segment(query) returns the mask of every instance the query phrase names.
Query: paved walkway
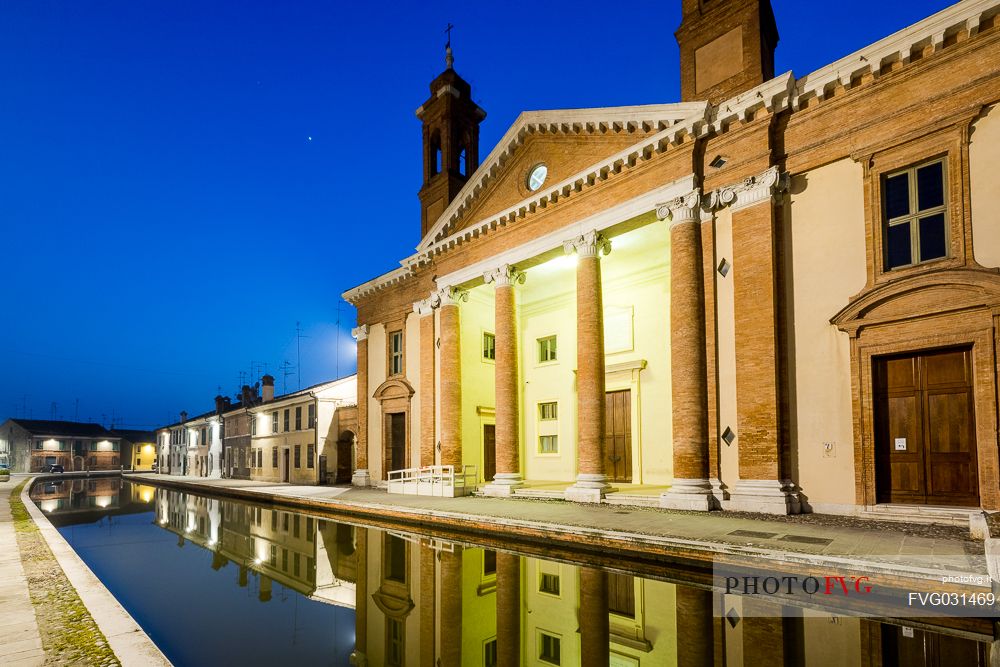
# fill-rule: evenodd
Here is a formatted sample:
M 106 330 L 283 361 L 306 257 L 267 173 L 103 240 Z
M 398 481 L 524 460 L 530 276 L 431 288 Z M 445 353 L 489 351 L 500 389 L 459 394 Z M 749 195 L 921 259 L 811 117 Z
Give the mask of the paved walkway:
M 10 492 L 22 480 L 21 476 L 11 476 L 10 481 L 0 483 L 0 665 L 15 666 L 43 665 L 45 658 L 34 610 L 31 600 L 16 538 L 9 499 Z
M 432 524 L 441 520 L 464 522 L 471 527 L 542 529 L 552 535 L 567 533 L 635 546 L 637 542 L 665 553 L 674 547 L 724 554 L 754 555 L 771 559 L 815 563 L 819 562 L 882 567 L 899 575 L 908 572 L 926 578 L 947 573 L 987 574 L 983 543 L 970 539 L 968 530 L 950 526 L 934 526 L 881 522 L 860 518 L 816 515 L 773 517 L 726 512 L 705 513 L 609 505 L 587 505 L 558 501 L 475 497 L 445 498 L 388 494 L 383 490 L 346 487 L 300 486 L 279 483 L 157 475 L 129 475 L 166 483 L 182 483 L 207 490 L 235 493 L 251 499 L 259 496 L 262 501 L 301 502 L 305 505 L 397 518 L 402 516 Z

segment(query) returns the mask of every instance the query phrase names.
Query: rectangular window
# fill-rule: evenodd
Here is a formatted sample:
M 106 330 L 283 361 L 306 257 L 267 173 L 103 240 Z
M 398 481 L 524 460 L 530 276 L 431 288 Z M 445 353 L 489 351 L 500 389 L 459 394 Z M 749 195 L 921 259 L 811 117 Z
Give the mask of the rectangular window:
M 251 436 L 257 436 L 257 415 L 250 415 L 250 426 Z
M 312 443 L 307 444 L 307 457 L 306 464 L 307 468 L 315 468 L 314 455 L 315 445 Z
M 495 360 L 496 356 L 495 337 L 494 333 L 489 333 L 483 332 L 483 358 L 487 360 Z
M 484 656 L 483 661 L 484 667 L 497 667 L 498 663 L 497 641 L 495 638 L 488 641 L 484 644 Z
M 295 430 L 302 430 L 302 410 L 301 406 L 295 407 Z
M 207 429 L 204 427 L 202 427 L 200 433 L 200 442 L 199 444 L 203 445 L 207 444 Z
M 277 566 L 277 549 L 276 545 L 270 545 L 270 564 L 273 568 Z
M 483 572 L 484 576 L 496 575 L 497 566 L 497 555 L 495 550 L 484 550 Z
M 394 535 L 385 534 L 384 537 L 383 560 L 383 578 L 387 580 L 405 584 L 406 582 L 406 558 L 407 552 L 405 540 Z
M 557 344 L 556 336 L 548 336 L 537 340 L 538 346 L 538 353 L 539 363 L 543 363 L 556 361 L 557 359 L 556 342 Z
M 558 435 L 543 435 L 539 437 L 539 453 L 558 453 Z
M 301 468 L 301 445 L 294 445 L 294 468 Z
M 279 419 L 277 411 L 273 411 L 271 415 L 272 417 L 272 433 L 278 433 L 279 429 Z
M 404 658 L 404 634 L 402 622 L 398 619 L 390 617 L 386 619 L 386 663 L 388 667 L 402 667 Z
M 883 209 L 885 228 L 885 269 L 889 270 L 944 258 L 948 255 L 946 191 L 945 182 L 945 164 L 942 158 L 882 176 Z
M 539 420 L 554 420 L 558 418 L 557 402 L 546 402 L 544 403 L 539 403 Z
M 558 596 L 560 595 L 560 578 L 558 574 L 542 573 L 539 580 L 539 591 L 548 594 Z
M 97 451 L 97 442 L 95 441 L 91 441 L 90 444 L 90 451 Z
M 389 334 L 390 367 L 389 372 L 390 375 L 398 375 L 403 373 L 403 331 L 394 331 Z
M 288 432 L 290 429 L 290 409 L 286 408 L 283 413 L 283 427 L 284 432 Z
M 35 443 L 35 450 L 39 450 L 43 449 L 43 441 L 41 440 L 36 440 Z
M 630 618 L 635 618 L 635 581 L 633 575 L 620 574 L 607 572 L 608 584 L 609 611 L 616 614 Z
M 561 665 L 561 639 L 543 632 L 539 632 L 539 659 L 550 664 Z
M 272 447 L 272 467 L 277 469 L 278 465 L 278 447 Z
M 315 427 L 315 421 L 316 417 L 315 410 L 315 404 L 309 404 L 308 407 L 307 428 L 311 429 Z

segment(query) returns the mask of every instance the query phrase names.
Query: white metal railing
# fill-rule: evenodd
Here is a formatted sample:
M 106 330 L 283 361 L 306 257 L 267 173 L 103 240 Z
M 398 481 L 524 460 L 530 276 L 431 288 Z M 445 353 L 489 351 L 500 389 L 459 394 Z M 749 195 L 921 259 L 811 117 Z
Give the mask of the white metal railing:
M 448 465 L 436 465 L 396 470 L 388 472 L 388 493 L 450 497 L 469 494 L 476 486 L 477 480 L 477 469 L 475 465 L 466 465 L 459 467 Z

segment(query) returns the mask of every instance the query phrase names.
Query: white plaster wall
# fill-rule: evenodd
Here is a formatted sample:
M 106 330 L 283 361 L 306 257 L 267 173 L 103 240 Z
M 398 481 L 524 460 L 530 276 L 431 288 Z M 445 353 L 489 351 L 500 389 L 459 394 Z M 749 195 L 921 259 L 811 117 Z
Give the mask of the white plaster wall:
M 717 354 L 718 374 L 717 383 L 718 405 L 718 442 L 709 445 L 718 448 L 722 481 L 731 491 L 738 480 L 738 455 L 739 433 L 731 445 L 727 445 L 721 437 L 727 427 L 737 432 L 737 410 L 736 377 L 734 287 L 734 275 L 740 268 L 734 265 L 726 277 L 719 275 L 716 281 L 717 335 Z M 716 267 L 724 259 L 733 262 L 732 214 L 728 208 L 718 212 L 715 219 L 716 249 L 715 263 Z
M 992 107 L 989 113 L 974 123 L 970 141 L 970 174 L 973 239 L 973 256 L 978 263 L 991 268 L 1000 266 L 1000 204 L 1000 121 L 1000 105 Z
M 787 304 L 791 309 L 794 325 L 790 338 L 790 378 L 792 382 L 790 426 L 791 446 L 797 457 L 798 481 L 805 498 L 811 503 L 854 504 L 855 496 L 849 337 L 829 322 L 866 283 L 866 258 L 862 167 L 852 160 L 846 159 L 794 177 L 791 184 L 789 223 L 791 253 L 788 259 Z M 825 450 L 826 442 L 832 445 L 832 451 Z

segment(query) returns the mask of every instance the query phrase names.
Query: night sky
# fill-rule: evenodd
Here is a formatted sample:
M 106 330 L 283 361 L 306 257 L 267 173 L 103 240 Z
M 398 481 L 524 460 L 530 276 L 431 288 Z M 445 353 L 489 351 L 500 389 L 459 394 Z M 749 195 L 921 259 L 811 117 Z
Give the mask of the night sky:
M 281 393 L 353 372 L 353 310 L 339 299 L 343 291 L 395 267 L 419 242 L 420 125 L 413 112 L 427 98 L 429 81 L 443 69 L 444 26 L 452 21 L 456 70 L 472 84 L 475 99 L 489 114 L 481 129 L 481 156 L 485 156 L 522 110 L 678 102 L 678 50 L 672 34 L 680 22 L 680 0 L 617 4 L 587 0 L 561 4 L 538 2 L 368 3 L 153 0 L 2 0 L 0 4 L 0 266 L 0 420 L 6 416 L 104 420 L 130 427 L 152 427 L 210 409 L 216 392 L 233 395 L 253 362 L 267 363 Z M 826 3 L 774 0 L 779 32 L 775 71 L 803 75 L 952 4 L 943 0 Z M 297 363 L 296 321 L 301 324 L 301 374 L 284 375 L 279 366 Z

